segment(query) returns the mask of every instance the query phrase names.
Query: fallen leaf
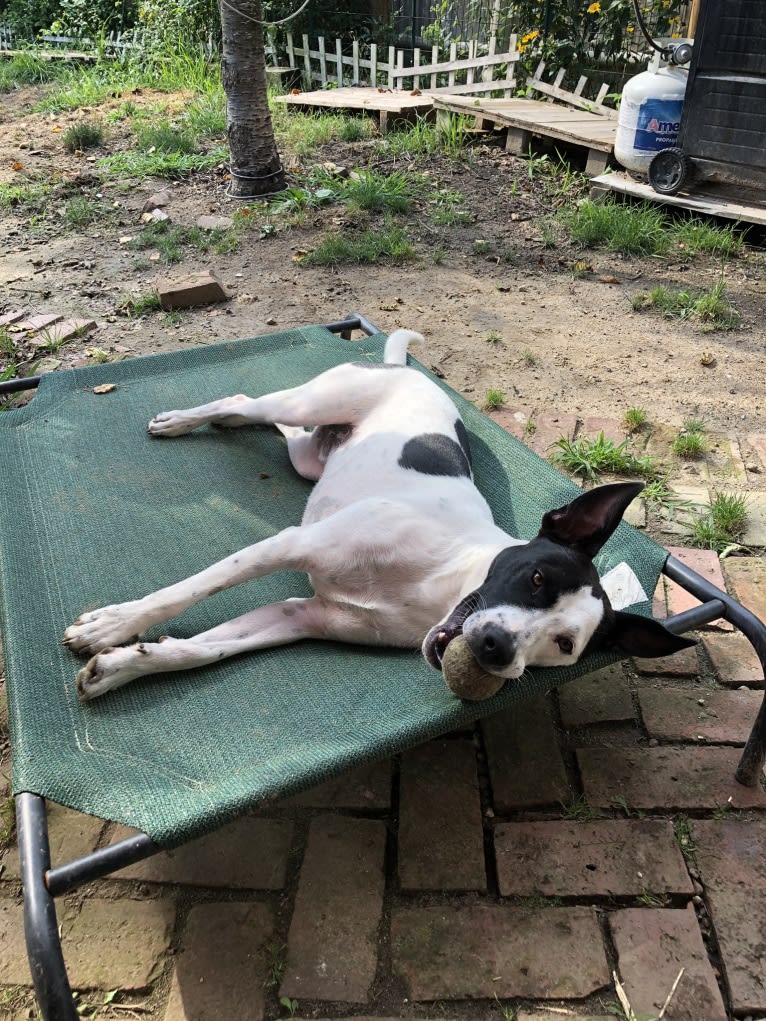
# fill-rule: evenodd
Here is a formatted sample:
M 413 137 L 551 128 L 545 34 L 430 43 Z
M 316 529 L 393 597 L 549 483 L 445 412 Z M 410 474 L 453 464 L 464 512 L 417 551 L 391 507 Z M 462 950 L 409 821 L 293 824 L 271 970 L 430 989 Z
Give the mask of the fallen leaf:
M 600 282 L 607 284 L 620 284 L 621 282 L 618 278 L 612 275 L 603 275 L 598 278 Z
M 413 89 L 410 94 L 410 95 L 414 97 L 422 95 L 422 93 L 420 89 Z
M 302 250 L 297 250 L 292 256 L 292 261 L 297 263 L 302 261 L 308 253 Z
M 53 132 L 60 132 L 64 129 L 59 125 L 54 125 L 52 129 Z
M 112 383 L 106 383 L 108 384 L 103 384 L 93 387 L 93 394 L 103 394 L 113 392 L 116 388 L 116 384 Z
M 20 162 L 19 161 L 15 161 L 11 166 L 12 170 L 17 172 L 22 170 L 24 165 Z
M 301 89 L 297 88 L 292 88 L 291 91 L 291 95 L 300 95 L 301 93 Z
M 593 267 L 587 261 L 583 260 L 578 260 L 574 265 L 575 271 L 580 272 L 593 272 Z
M 700 358 L 700 362 L 702 365 L 707 367 L 714 366 L 716 361 L 714 354 L 711 352 L 703 352 Z

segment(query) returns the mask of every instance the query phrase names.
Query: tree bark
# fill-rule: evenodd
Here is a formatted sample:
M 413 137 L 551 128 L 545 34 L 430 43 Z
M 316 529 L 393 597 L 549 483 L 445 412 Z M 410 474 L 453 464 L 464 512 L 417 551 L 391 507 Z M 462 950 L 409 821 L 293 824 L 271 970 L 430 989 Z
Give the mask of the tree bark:
M 233 197 L 255 197 L 282 190 L 287 186 L 276 145 L 268 103 L 264 41 L 260 0 L 221 0 L 220 6 L 222 29 L 222 81 L 227 99 L 227 134 L 231 157 L 231 180 L 229 192 Z

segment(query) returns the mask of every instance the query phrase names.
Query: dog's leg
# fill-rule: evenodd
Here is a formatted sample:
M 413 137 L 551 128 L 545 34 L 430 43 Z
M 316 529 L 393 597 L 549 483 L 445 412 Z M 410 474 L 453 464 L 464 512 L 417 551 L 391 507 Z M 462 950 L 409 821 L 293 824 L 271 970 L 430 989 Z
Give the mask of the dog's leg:
M 358 422 L 395 383 L 392 377 L 398 375 L 396 369 L 372 365 L 365 368 L 346 363 L 326 371 L 307 383 L 297 387 L 253 398 L 240 394 L 187 410 L 162 412 L 149 422 L 148 429 L 152 435 L 171 437 L 185 434 L 207 423 L 231 426 L 250 424 L 283 424 L 287 426 L 310 426 Z
M 92 699 L 143 675 L 190 669 L 210 664 L 241 653 L 294 642 L 302 639 L 324 637 L 333 615 L 333 608 L 313 598 L 288 600 L 256 609 L 189 639 L 164 638 L 154 643 L 147 642 L 124 647 L 106 649 L 93 657 L 77 676 L 77 688 L 82 700 Z
M 90 654 L 135 638 L 149 628 L 176 616 L 208 596 L 254 578 L 263 576 L 277 569 L 308 571 L 313 560 L 308 528 L 290 527 L 267 539 L 246 548 L 222 560 L 193 576 L 139 599 L 84 612 L 64 633 L 64 643 L 77 652 Z
M 324 467 L 323 463 L 319 457 L 318 449 L 314 433 L 305 431 L 302 426 L 289 426 L 279 423 L 274 424 L 287 440 L 288 453 L 291 463 L 298 474 L 305 478 L 315 482 L 321 477 Z

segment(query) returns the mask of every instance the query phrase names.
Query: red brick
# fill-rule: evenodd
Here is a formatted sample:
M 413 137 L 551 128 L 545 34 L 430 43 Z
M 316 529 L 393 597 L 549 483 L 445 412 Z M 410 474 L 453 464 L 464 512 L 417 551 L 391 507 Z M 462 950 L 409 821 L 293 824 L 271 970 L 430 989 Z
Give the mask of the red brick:
M 284 885 L 292 828 L 288 821 L 266 819 L 255 817 L 245 817 L 213 833 L 168 852 L 164 852 L 114 873 L 119 877 L 154 882 L 230 888 L 261 889 L 280 889 Z M 119 826 L 110 842 L 115 843 L 130 836 L 136 831 Z
M 63 315 L 59 314 L 37 314 L 25 319 L 13 322 L 13 330 L 30 332 L 42 330 L 63 319 Z
M 696 821 L 691 823 L 693 843 L 723 963 L 723 969 L 734 1011 L 740 1014 L 766 1014 L 766 960 L 763 949 L 766 944 L 766 820 L 752 822 L 736 820 Z
M 740 756 L 739 749 L 724 747 L 692 747 L 680 748 L 660 746 L 656 748 L 583 748 L 576 751 L 580 766 L 586 799 L 589 804 L 602 807 L 614 806 L 616 798 L 624 799 L 628 806 L 635 809 L 667 808 L 672 809 L 712 808 L 729 805 L 733 808 L 766 807 L 766 795 L 760 787 L 749 788 L 735 782 L 734 775 Z
M 630 689 L 620 664 L 614 664 L 562 686 L 559 690 L 559 703 L 562 720 L 565 727 L 577 727 L 597 723 L 632 720 L 635 716 Z
M 161 281 L 158 286 L 157 290 L 162 308 L 166 310 L 204 305 L 211 303 L 229 300 L 230 295 L 226 291 L 219 279 L 210 271 L 205 271 L 180 278 Z
M 726 1021 L 727 1014 L 702 938 L 694 911 L 683 909 L 653 909 L 629 908 L 612 913 L 608 919 L 617 951 L 620 978 L 630 1005 L 638 1017 L 658 1017 L 681 969 L 683 973 L 664 1016 L 671 1021 Z
M 492 412 L 490 417 L 519 440 L 526 441 L 534 430 L 528 430 L 527 426 L 533 412 L 528 408 L 503 408 Z
M 699 574 L 707 581 L 725 592 L 726 588 L 719 558 L 715 551 L 691 548 L 668 546 L 668 551 L 685 565 Z M 666 579 L 668 595 L 670 614 L 674 615 L 698 605 L 700 601 L 693 596 L 671 579 Z M 720 620 L 711 622 L 709 626 L 716 627 L 720 625 L 728 626 L 725 621 Z
M 570 800 L 571 791 L 559 746 L 556 731 L 545 696 L 536 696 L 519 702 L 513 709 L 492 715 L 481 723 L 484 735 L 495 809 L 502 812 L 527 807 L 561 803 Z
M 663 675 L 679 677 L 690 677 L 697 676 L 700 672 L 700 668 L 696 646 L 682 649 L 668 656 L 651 658 L 635 658 L 634 662 L 638 671 L 642 674 Z
M 288 957 L 279 995 L 297 998 L 365 1003 L 377 968 L 377 931 L 383 910 L 385 824 L 377 821 L 336 816 L 323 816 L 312 820 L 288 938 Z
M 566 438 L 571 440 L 575 433 L 578 420 L 576 415 L 554 412 L 543 412 L 535 418 L 535 431 L 527 435 L 525 441 L 530 448 L 542 456 L 546 458 L 551 451 L 551 447 L 561 438 Z
M 399 880 L 402 888 L 412 890 L 486 890 L 486 880 L 482 820 L 475 752 L 473 742 L 463 739 L 431 741 L 403 755 L 401 764 L 399 830 Z
M 764 688 L 764 670 L 752 645 L 742 634 L 736 632 L 728 635 L 710 633 L 703 636 L 703 643 L 721 684 L 729 686 L 738 686 L 744 684 L 752 684 Z
M 765 470 L 766 468 L 766 434 L 750 434 L 747 438 L 748 443 L 751 445 L 760 458 L 762 464 Z
M 757 616 L 762 621 L 766 622 L 766 565 L 762 558 L 750 558 L 730 557 L 725 562 L 725 573 L 738 601 Z
M 39 344 L 46 346 L 53 343 L 62 343 L 68 340 L 91 332 L 97 328 L 97 323 L 93 320 L 73 318 L 59 321 L 50 326 L 39 330 Z
M 0 986 L 18 986 L 31 984 L 31 980 L 24 934 L 23 905 L 14 900 L 2 899 L 0 903 Z
M 638 691 L 641 710 L 647 730 L 651 736 L 668 741 L 697 741 L 701 739 L 710 743 L 745 744 L 763 698 L 758 692 L 742 691 L 710 691 L 702 689 L 676 689 L 665 687 L 654 687 Z
M 47 806 L 51 860 L 54 866 L 82 857 L 96 848 L 101 832 L 105 824 L 103 820 L 65 808 L 50 801 Z M 20 877 L 18 850 L 15 846 L 9 850 L 5 860 L 5 877 Z
M 15 323 L 21 320 L 28 315 L 28 310 L 19 310 L 13 311 L 0 315 L 0 327 L 5 327 Z
M 600 416 L 587 416 L 584 420 L 579 434 L 590 439 L 597 439 L 602 432 L 605 438 L 618 444 L 624 441 L 626 437 L 626 431 L 621 421 L 612 417 Z
M 495 831 L 495 846 L 500 893 L 504 896 L 582 896 L 639 895 L 643 892 L 692 894 L 693 890 L 682 856 L 675 840 L 672 823 L 665 820 L 600 820 L 586 823 L 563 821 L 509 823 L 498 825 Z
M 250 1021 L 261 1021 L 264 1013 L 268 958 L 263 950 L 272 933 L 271 909 L 264 904 L 228 902 L 197 905 L 190 912 L 183 935 L 181 949 L 176 958 L 176 965 L 164 1021 L 212 1021 L 219 1018 L 246 1018 Z
M 352 770 L 283 801 L 282 805 L 306 807 L 337 807 L 374 810 L 385 810 L 390 806 L 391 788 L 391 760 L 381 760 Z
M 423 907 L 395 907 L 392 914 L 391 934 L 393 970 L 406 981 L 411 999 L 426 1001 L 448 999 L 529 997 L 534 998 L 581 998 L 608 984 L 609 973 L 596 914 L 590 907 L 532 909 L 502 904 L 443 905 Z

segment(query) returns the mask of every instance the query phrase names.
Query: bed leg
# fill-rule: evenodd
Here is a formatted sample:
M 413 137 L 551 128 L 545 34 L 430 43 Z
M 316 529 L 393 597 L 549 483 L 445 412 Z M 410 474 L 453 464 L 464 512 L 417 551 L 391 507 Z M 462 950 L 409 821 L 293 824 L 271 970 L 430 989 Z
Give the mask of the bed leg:
M 766 762 L 766 694 L 764 698 L 745 747 L 742 753 L 735 775 L 737 781 L 743 785 L 752 787 L 757 786 L 762 775 L 764 766 Z
M 45 800 L 37 795 L 29 793 L 20 793 L 15 798 L 21 872 L 24 896 L 24 926 L 30 968 L 37 1000 L 45 1021 L 78 1021 L 67 974 L 59 935 L 54 901 L 46 886 L 45 873 L 50 867 L 50 855 Z

